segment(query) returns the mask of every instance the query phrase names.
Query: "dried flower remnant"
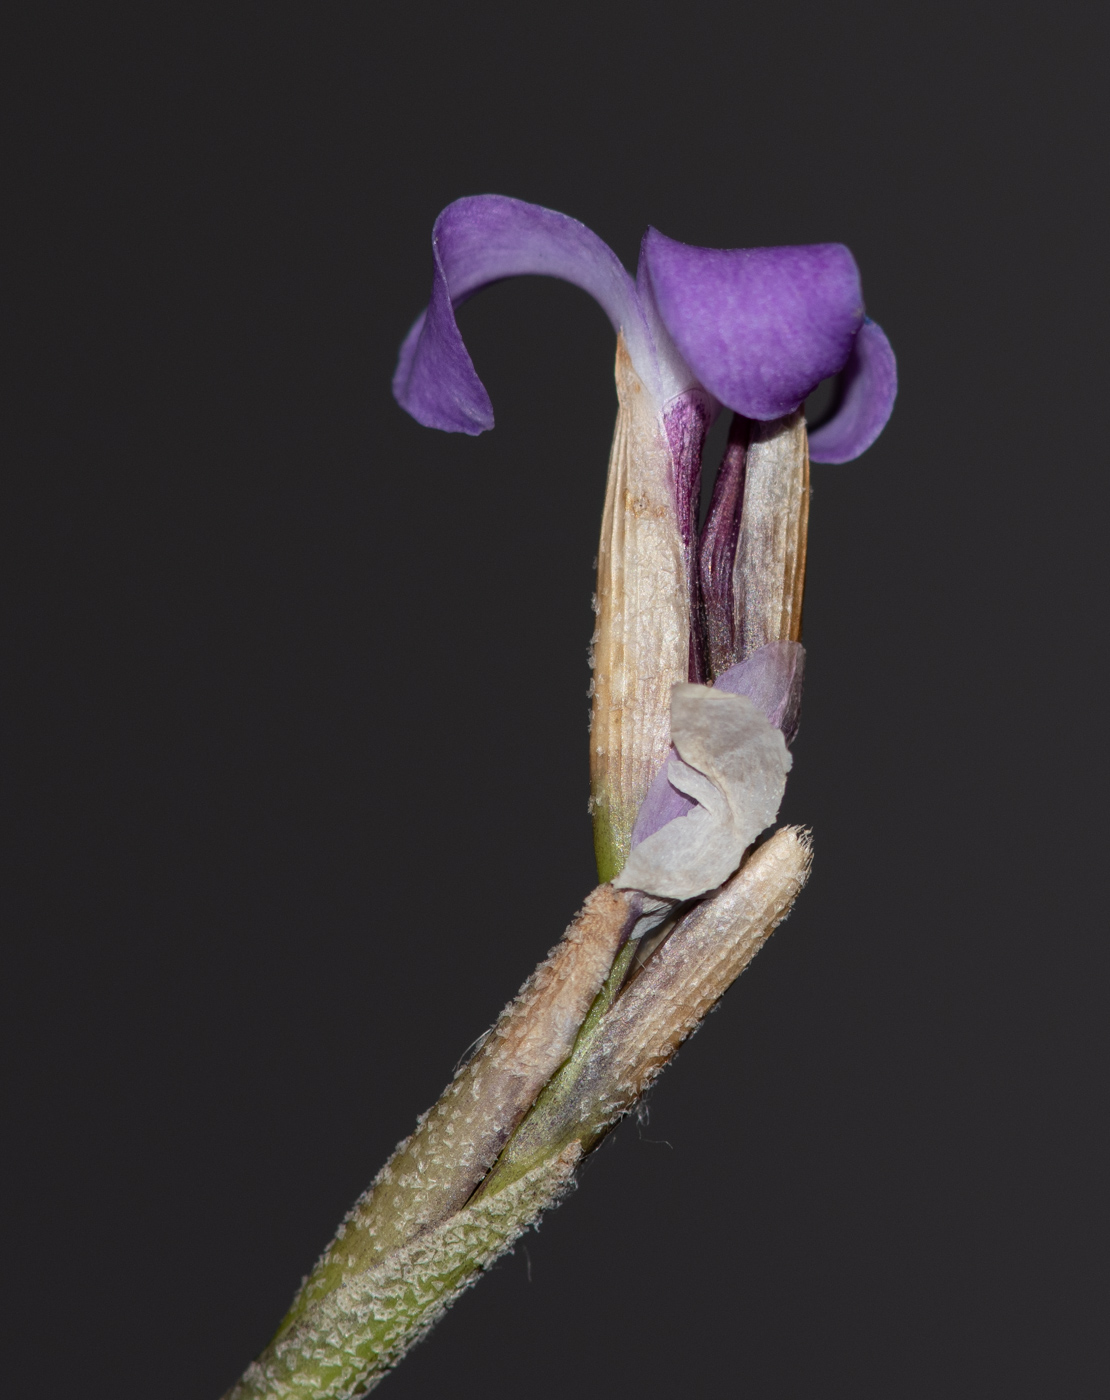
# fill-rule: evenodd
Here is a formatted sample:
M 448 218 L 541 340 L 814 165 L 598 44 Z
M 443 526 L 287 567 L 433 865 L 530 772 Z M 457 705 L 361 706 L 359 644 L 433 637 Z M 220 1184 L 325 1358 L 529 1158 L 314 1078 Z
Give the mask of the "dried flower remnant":
M 402 345 L 393 388 L 398 402 L 423 425 L 477 435 L 493 426 L 492 407 L 459 334 L 454 308 L 484 286 L 509 276 L 540 273 L 568 279 L 598 300 L 615 328 L 618 407 L 599 546 L 590 743 L 591 802 L 600 883 L 566 933 L 354 1207 L 300 1292 L 270 1346 L 228 1394 L 230 1400 L 343 1400 L 372 1389 L 471 1281 L 569 1188 L 577 1163 L 632 1106 L 785 917 L 809 875 L 809 833 L 788 826 L 759 841 L 778 816 L 797 729 L 805 655 L 800 643 L 811 461 L 848 462 L 873 442 L 889 416 L 897 389 L 894 358 L 882 330 L 865 317 L 856 263 L 843 245 L 720 250 L 691 247 L 648 230 L 635 281 L 596 234 L 568 216 L 504 197 L 480 196 L 454 202 L 435 223 L 432 297 Z M 704 527 L 697 520 L 705 433 L 725 407 L 734 416 Z M 841 405 L 809 438 L 800 406 L 820 379 L 841 374 Z
M 702 895 L 722 884 L 739 866 L 743 853 L 778 814 L 791 761 L 782 732 L 773 726 L 749 697 L 694 684 L 673 687 L 671 737 L 680 758 L 666 765 L 667 783 L 694 801 L 694 807 L 643 838 L 634 848 L 613 886 L 680 901 Z

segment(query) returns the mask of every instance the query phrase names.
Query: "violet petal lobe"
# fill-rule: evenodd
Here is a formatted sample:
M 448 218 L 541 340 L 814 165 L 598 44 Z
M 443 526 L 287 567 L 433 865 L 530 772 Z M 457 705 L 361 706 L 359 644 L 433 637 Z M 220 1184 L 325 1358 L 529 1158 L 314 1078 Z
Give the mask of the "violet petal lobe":
M 890 417 L 897 392 L 897 367 L 892 348 L 880 326 L 867 317 L 857 336 L 843 373 L 842 396 L 834 415 L 811 433 L 809 439 L 811 460 L 826 463 L 844 463 L 857 457 L 876 440 Z
M 721 403 L 750 418 L 767 421 L 793 412 L 820 381 L 844 367 L 864 315 L 858 270 L 849 249 L 839 244 L 720 250 L 696 247 L 671 240 L 652 228 L 644 237 L 642 252 L 659 312 L 678 349 L 699 380 Z
M 687 814 L 696 804 L 693 798 L 675 788 L 670 782 L 669 771 L 672 762 L 678 758 L 677 751 L 672 744 L 667 759 L 655 777 L 642 803 L 633 828 L 631 843 L 632 850 L 649 836 L 676 818 Z
M 600 304 L 616 329 L 623 332 L 634 362 L 651 342 L 631 277 L 610 248 L 586 226 L 566 215 L 505 196 L 470 196 L 454 202 L 440 214 L 433 231 L 434 274 L 430 303 L 403 342 L 392 388 L 398 403 L 424 426 L 476 435 L 494 426 L 491 404 L 464 344 L 455 319 L 455 307 L 484 286 L 512 276 L 532 274 L 555 276 L 588 291 Z
M 792 744 L 797 734 L 804 674 L 805 650 L 799 642 L 781 640 L 761 646 L 746 659 L 721 674 L 714 683 L 714 688 L 733 694 L 742 694 L 751 698 L 773 726 L 781 730 L 788 746 Z
M 797 734 L 804 668 L 805 652 L 800 642 L 778 641 L 761 647 L 744 661 L 730 668 L 714 681 L 712 688 L 751 698 L 772 725 L 782 731 L 788 747 Z M 673 786 L 668 776 L 669 760 L 656 775 L 638 813 L 631 840 L 632 848 L 674 819 L 685 815 L 696 805 L 693 798 Z M 677 750 L 672 746 L 668 760 L 678 759 Z

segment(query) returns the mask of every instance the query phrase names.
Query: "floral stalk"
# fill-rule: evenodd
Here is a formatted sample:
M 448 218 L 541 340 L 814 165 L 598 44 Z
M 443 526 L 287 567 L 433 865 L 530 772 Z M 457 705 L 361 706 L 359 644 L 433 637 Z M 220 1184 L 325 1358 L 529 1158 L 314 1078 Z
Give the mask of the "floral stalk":
M 723 251 L 687 247 L 648 230 L 635 282 L 603 242 L 574 219 L 517 201 L 489 196 L 457 201 L 435 224 L 432 298 L 402 346 L 393 392 L 402 406 L 424 425 L 474 434 L 493 427 L 492 408 L 459 334 L 454 308 L 484 285 L 510 275 L 541 272 L 573 281 L 597 298 L 616 329 L 618 408 L 599 549 L 589 765 L 599 884 L 557 944 L 353 1208 L 301 1289 L 271 1343 L 228 1394 L 227 1400 L 342 1400 L 372 1389 L 468 1285 L 571 1187 L 578 1162 L 629 1111 L 790 910 L 810 871 L 809 833 L 791 826 L 769 834 L 782 800 L 798 720 L 804 653 L 800 643 L 811 460 L 848 461 L 874 441 L 890 413 L 896 388 L 893 355 L 882 331 L 864 316 L 856 264 L 841 245 Z M 698 530 L 702 448 L 709 425 L 724 408 L 735 415 L 705 525 Z M 841 406 L 808 440 L 800 405 L 817 381 L 841 374 Z

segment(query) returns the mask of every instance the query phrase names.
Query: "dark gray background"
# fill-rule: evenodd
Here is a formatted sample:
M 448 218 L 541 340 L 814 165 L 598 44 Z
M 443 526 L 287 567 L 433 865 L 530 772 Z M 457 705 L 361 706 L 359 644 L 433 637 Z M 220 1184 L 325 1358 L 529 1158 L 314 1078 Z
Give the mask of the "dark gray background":
M 478 440 L 420 430 L 389 398 L 395 349 L 430 286 L 430 225 L 441 206 L 467 192 L 510 193 L 581 217 L 633 266 L 644 227 L 716 247 L 841 239 L 857 254 L 869 307 L 898 352 L 903 390 L 887 433 L 859 463 L 815 468 L 806 625 L 809 683 L 784 816 L 815 828 L 816 871 L 796 913 L 652 1095 L 650 1126 L 624 1125 L 583 1172 L 579 1192 L 482 1283 L 387 1383 L 389 1396 L 745 1395 L 757 1400 L 1104 1395 L 1107 1201 L 1104 640 L 1106 221 L 1105 8 L 1099 4 L 384 5 L 267 3 L 31 8 L 10 27 L 16 319 L 10 368 L 18 433 L 4 469 L 0 559 L 7 708 L 4 981 L 8 992 L 4 1391 L 13 1395 L 214 1400 L 264 1342 L 341 1215 L 592 886 L 585 746 L 590 577 L 615 400 L 609 324 L 580 291 L 534 278 L 496 286 L 460 317 L 499 422 Z

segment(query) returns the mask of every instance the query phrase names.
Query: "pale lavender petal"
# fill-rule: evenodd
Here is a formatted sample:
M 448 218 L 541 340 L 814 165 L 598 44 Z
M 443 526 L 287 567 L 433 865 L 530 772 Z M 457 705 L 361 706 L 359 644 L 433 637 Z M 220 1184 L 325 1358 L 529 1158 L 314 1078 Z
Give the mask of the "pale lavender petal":
M 398 403 L 423 425 L 476 435 L 494 426 L 491 404 L 463 342 L 454 316 L 455 307 L 482 287 L 511 276 L 531 274 L 555 276 L 581 287 L 598 301 L 617 330 L 623 331 L 634 363 L 643 362 L 650 338 L 632 279 L 611 249 L 583 224 L 563 214 L 501 195 L 465 197 L 448 206 L 437 219 L 433 233 L 434 273 L 430 306 L 412 327 L 402 346 L 392 388 Z
M 664 423 L 674 469 L 673 492 L 686 563 L 687 582 L 691 601 L 691 621 L 688 680 L 698 682 L 704 681 L 702 618 L 698 600 L 697 555 L 697 516 L 700 499 L 702 449 L 716 407 L 703 391 L 696 389 L 682 393 L 668 403 L 664 411 Z
M 827 463 L 844 463 L 857 457 L 875 441 L 889 419 L 897 392 L 897 369 L 894 355 L 886 335 L 876 323 L 867 318 L 859 331 L 842 377 L 842 396 L 834 416 L 809 436 L 811 460 Z
M 781 729 L 789 746 L 797 734 L 805 657 L 804 648 L 797 642 L 781 641 L 766 645 L 718 677 L 713 687 L 731 694 L 747 694 L 775 728 Z M 686 814 L 696 805 L 693 799 L 673 786 L 668 777 L 669 764 L 679 757 L 672 745 L 667 759 L 651 785 L 638 813 L 631 840 L 632 848 L 669 822 Z
M 721 402 L 750 418 L 767 421 L 793 412 L 820 381 L 844 367 L 864 316 L 858 269 L 848 248 L 838 244 L 723 250 L 707 249 L 679 243 L 650 228 L 644 239 L 641 258 L 646 267 L 658 309 L 678 349 L 699 380 Z
M 719 466 L 709 510 L 701 532 L 699 548 L 699 582 L 704 641 L 709 674 L 714 677 L 735 663 L 737 654 L 735 630 L 733 568 L 743 507 L 747 452 L 751 434 L 751 420 L 734 413 L 724 456 Z
M 639 843 L 677 817 L 684 816 L 696 805 L 693 799 L 674 787 L 669 780 L 668 770 L 673 762 L 678 759 L 677 751 L 672 744 L 660 771 L 653 781 L 640 807 L 631 837 L 631 848 L 635 848 Z
M 772 725 L 781 730 L 788 746 L 793 743 L 797 733 L 804 675 L 805 649 L 800 643 L 785 640 L 771 643 L 757 649 L 746 659 L 718 676 L 713 687 L 726 693 L 747 695 L 757 705 Z

